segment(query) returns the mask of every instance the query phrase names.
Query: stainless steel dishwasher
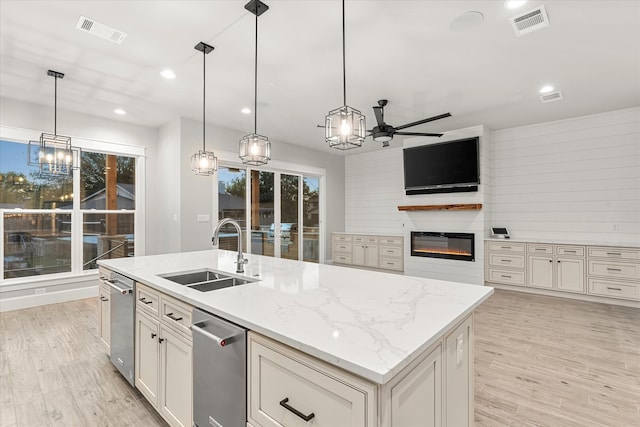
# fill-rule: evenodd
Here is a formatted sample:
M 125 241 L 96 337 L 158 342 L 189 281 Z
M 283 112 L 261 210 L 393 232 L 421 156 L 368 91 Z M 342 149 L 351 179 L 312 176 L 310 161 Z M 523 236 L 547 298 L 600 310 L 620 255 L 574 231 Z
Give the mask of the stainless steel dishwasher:
M 192 318 L 193 356 L 193 425 L 197 427 L 246 427 L 246 329 L 199 309 L 194 309 Z
M 134 386 L 134 331 L 135 327 L 134 318 L 134 312 L 135 308 L 133 291 L 134 281 L 129 278 L 116 273 L 111 273 L 111 280 L 106 281 L 110 287 L 110 327 L 111 329 L 110 356 L 111 361 L 132 386 Z

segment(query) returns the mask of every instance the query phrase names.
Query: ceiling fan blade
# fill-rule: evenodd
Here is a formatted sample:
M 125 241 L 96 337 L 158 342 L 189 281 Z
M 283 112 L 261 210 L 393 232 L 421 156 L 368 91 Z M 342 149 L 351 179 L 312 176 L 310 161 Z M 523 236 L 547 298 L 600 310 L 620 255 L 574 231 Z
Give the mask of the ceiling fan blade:
M 444 114 L 425 119 L 414 122 L 400 126 L 396 126 L 395 129 L 398 130 L 414 126 L 433 121 L 452 116 L 449 112 Z
M 384 126 L 385 122 L 384 124 L 383 108 L 379 106 L 377 107 L 372 107 L 374 111 L 375 116 L 377 121 L 378 126 Z
M 443 134 L 439 133 L 432 133 L 412 132 L 396 132 L 393 134 L 398 135 L 418 136 L 440 137 L 444 135 Z

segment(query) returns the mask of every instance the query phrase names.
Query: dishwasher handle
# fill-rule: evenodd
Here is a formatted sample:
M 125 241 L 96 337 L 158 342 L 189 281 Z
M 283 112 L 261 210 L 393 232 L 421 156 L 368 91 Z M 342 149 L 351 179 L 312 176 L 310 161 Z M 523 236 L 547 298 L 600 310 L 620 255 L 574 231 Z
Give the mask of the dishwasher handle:
M 133 293 L 133 288 L 128 287 L 126 283 L 123 283 L 122 281 L 111 279 L 113 280 L 108 280 L 106 281 L 109 286 L 117 291 L 123 295 L 125 295 Z
M 235 334 L 223 337 L 220 337 L 203 328 L 206 326 L 206 321 L 202 321 L 193 324 L 189 327 L 192 331 L 203 335 L 208 338 L 216 342 L 220 347 L 224 347 L 233 342 L 239 334 Z

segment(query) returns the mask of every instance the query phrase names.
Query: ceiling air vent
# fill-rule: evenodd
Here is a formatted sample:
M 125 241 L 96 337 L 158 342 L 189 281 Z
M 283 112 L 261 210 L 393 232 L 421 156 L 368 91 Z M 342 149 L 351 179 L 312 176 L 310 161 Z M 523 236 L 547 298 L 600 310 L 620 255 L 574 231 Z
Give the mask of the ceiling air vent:
M 545 103 L 547 102 L 551 102 L 560 100 L 564 99 L 561 91 L 555 91 L 539 96 L 540 100 Z
M 80 17 L 76 25 L 76 29 L 83 31 L 118 44 L 123 42 L 127 35 L 126 33 L 117 30 L 88 18 L 81 16 Z
M 518 37 L 541 29 L 549 26 L 549 20 L 544 6 L 540 6 L 540 7 L 515 17 L 510 18 L 510 21 L 515 33 Z

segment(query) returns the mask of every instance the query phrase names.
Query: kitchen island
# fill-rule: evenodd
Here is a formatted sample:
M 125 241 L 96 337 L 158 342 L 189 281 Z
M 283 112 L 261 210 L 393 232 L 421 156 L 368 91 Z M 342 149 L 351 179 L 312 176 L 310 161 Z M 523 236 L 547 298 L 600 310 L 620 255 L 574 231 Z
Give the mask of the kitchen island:
M 212 250 L 100 261 L 100 266 L 121 274 L 165 295 L 233 322 L 250 330 L 248 372 L 248 425 L 279 425 L 268 416 L 261 421 L 262 408 L 252 415 L 252 405 L 261 405 L 259 391 L 251 388 L 266 386 L 252 376 L 261 374 L 251 367 L 259 367 L 251 354 L 251 334 L 256 333 L 256 342 L 264 348 L 274 341 L 274 352 L 292 351 L 287 357 L 342 383 L 353 381 L 364 394 L 364 413 L 343 425 L 402 426 L 411 418 L 411 411 L 423 411 L 427 403 L 408 398 L 411 391 L 422 384 L 427 385 L 423 393 L 433 397 L 432 420 L 413 420 L 418 425 L 473 425 L 473 392 L 472 311 L 492 294 L 493 288 L 378 272 L 250 255 L 243 274 L 236 274 L 236 252 Z M 163 278 L 168 274 L 205 269 L 217 270 L 256 281 L 245 285 L 208 292 L 201 292 Z M 322 425 L 321 416 L 316 416 L 314 425 Z

